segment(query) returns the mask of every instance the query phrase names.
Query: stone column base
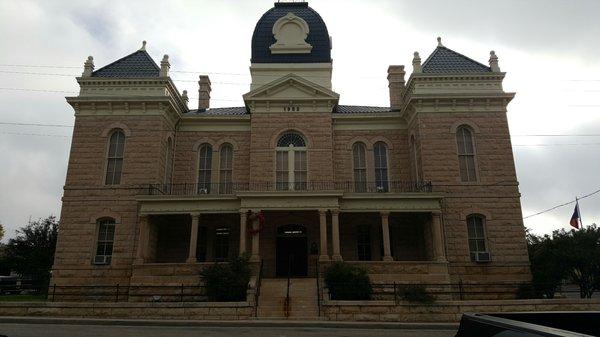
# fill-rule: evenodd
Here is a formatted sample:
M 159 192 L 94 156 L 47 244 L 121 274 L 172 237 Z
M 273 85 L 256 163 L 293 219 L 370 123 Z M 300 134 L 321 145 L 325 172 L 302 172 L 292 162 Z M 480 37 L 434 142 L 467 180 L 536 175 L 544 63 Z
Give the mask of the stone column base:
M 319 261 L 321 262 L 325 261 L 329 261 L 330 260 L 328 255 L 320 255 L 319 257 Z
M 384 256 L 383 259 L 383 261 L 394 261 L 393 257 L 391 256 Z
M 333 261 L 343 261 L 343 259 L 341 255 L 333 255 L 332 258 Z

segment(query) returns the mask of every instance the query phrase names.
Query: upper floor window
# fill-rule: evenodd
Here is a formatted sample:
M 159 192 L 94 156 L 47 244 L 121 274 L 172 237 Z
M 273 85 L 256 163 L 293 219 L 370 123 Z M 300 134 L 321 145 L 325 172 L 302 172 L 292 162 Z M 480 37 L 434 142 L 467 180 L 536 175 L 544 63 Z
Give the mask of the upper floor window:
M 457 128 L 456 137 L 458 149 L 458 155 L 460 175 L 461 181 L 466 182 L 477 181 L 476 170 L 476 165 L 475 150 L 473 136 L 471 129 L 468 126 L 464 125 Z
M 166 153 L 165 164 L 165 184 L 169 184 L 172 182 L 173 162 L 173 143 L 171 138 L 168 138 L 167 143 Z
M 473 214 L 468 216 L 467 217 L 468 243 L 469 245 L 470 257 L 472 261 L 476 261 L 475 260 L 476 253 L 481 252 L 487 252 L 486 248 L 485 229 L 484 230 L 485 222 L 485 216 Z
M 224 144 L 220 150 L 220 160 L 219 185 L 220 193 L 225 194 L 232 192 L 232 183 L 233 161 L 233 148 L 231 144 Z
M 198 193 L 202 194 L 206 194 L 210 193 L 211 187 L 211 179 L 212 157 L 212 149 L 211 145 L 207 144 L 202 144 L 199 149 L 199 153 L 198 156 L 199 160 L 198 169 Z
M 366 153 L 366 148 L 365 144 L 359 142 L 354 144 L 353 149 L 353 162 L 354 178 L 355 192 L 365 192 L 367 188 L 367 176 Z
M 378 142 L 374 144 L 374 157 L 375 179 L 376 187 L 378 192 L 386 192 L 389 190 L 388 171 L 387 146 L 384 142 Z
M 94 259 L 94 264 L 110 264 L 112 256 L 113 251 L 115 228 L 115 220 L 111 218 L 104 218 L 97 221 L 98 227 L 98 234 L 96 248 L 96 253 Z
M 307 151 L 305 139 L 297 133 L 290 132 L 281 136 L 277 143 L 276 154 L 276 186 L 277 190 L 307 190 Z
M 125 142 L 125 135 L 123 131 L 117 128 L 111 135 L 109 139 L 108 149 L 107 156 L 106 173 L 105 182 L 106 185 L 116 185 L 120 184 L 123 166 L 123 157 Z
M 416 141 L 414 135 L 412 135 L 410 141 L 410 145 L 409 152 L 410 150 L 411 171 L 412 179 L 415 181 L 419 181 L 418 162 L 418 157 L 416 145 Z

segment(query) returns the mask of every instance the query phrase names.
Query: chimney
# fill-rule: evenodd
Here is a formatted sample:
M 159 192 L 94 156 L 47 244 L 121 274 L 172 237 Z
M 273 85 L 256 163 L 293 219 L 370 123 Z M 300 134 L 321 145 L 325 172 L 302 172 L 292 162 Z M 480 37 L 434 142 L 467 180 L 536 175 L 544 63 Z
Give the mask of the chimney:
M 184 103 L 187 108 L 189 100 L 188 96 L 187 91 L 187 90 L 183 90 L 183 92 L 181 96 Z
M 160 69 L 160 77 L 168 77 L 169 75 L 170 64 L 169 60 L 169 56 L 165 54 L 161 62 Z
M 388 74 L 387 78 L 389 83 L 390 106 L 392 110 L 399 110 L 402 105 L 402 96 L 404 92 L 405 88 L 405 78 L 404 80 L 405 73 L 403 65 L 390 65 L 388 68 Z
M 94 69 L 94 65 L 93 58 L 92 56 L 88 56 L 88 57 L 84 64 L 84 70 L 82 74 L 82 77 L 91 77 L 92 73 Z
M 211 83 L 208 75 L 200 75 L 198 85 L 199 83 L 199 99 L 198 110 L 206 110 L 208 109 L 210 105 L 210 101 Z
M 490 68 L 492 72 L 499 72 L 501 71 L 499 67 L 498 61 L 498 57 L 496 55 L 494 50 L 490 51 L 490 55 L 489 62 Z

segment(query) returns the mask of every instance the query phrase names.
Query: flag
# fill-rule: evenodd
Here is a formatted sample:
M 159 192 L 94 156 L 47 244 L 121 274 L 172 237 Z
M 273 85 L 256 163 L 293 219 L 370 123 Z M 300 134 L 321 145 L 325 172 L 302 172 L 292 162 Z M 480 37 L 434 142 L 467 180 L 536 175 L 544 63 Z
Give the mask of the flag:
M 580 228 L 580 214 L 578 202 L 576 202 L 576 205 L 572 216 L 570 221 L 570 225 L 575 228 L 578 229 Z

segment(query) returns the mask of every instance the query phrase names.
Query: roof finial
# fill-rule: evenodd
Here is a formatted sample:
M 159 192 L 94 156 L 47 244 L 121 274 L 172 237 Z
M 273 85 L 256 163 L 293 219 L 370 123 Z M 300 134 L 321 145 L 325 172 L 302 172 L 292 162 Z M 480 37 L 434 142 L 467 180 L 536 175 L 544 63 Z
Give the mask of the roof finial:
M 146 43 L 148 43 L 144 40 L 143 42 L 142 40 L 142 47 L 139 49 L 145 51 L 146 49 Z
M 84 64 L 84 70 L 82 74 L 82 77 L 91 77 L 94 69 L 94 65 L 93 58 L 92 56 L 88 56 L 88 57 Z
M 187 108 L 187 105 L 189 101 L 189 99 L 188 95 L 187 90 L 183 90 L 183 92 L 181 96 Z
M 419 53 L 416 51 L 415 50 L 412 63 L 413 65 L 413 73 L 421 73 L 422 71 L 421 59 Z
M 437 37 L 438 47 L 443 47 L 442 41 L 440 40 L 442 40 L 441 37 Z
M 492 72 L 499 72 L 501 71 L 499 67 L 498 61 L 498 57 L 496 55 L 494 50 L 490 51 L 490 55 L 489 62 L 490 68 Z
M 169 72 L 170 66 L 169 57 L 166 53 L 163 57 L 163 58 L 160 65 L 160 75 L 161 77 L 165 77 L 169 76 Z

